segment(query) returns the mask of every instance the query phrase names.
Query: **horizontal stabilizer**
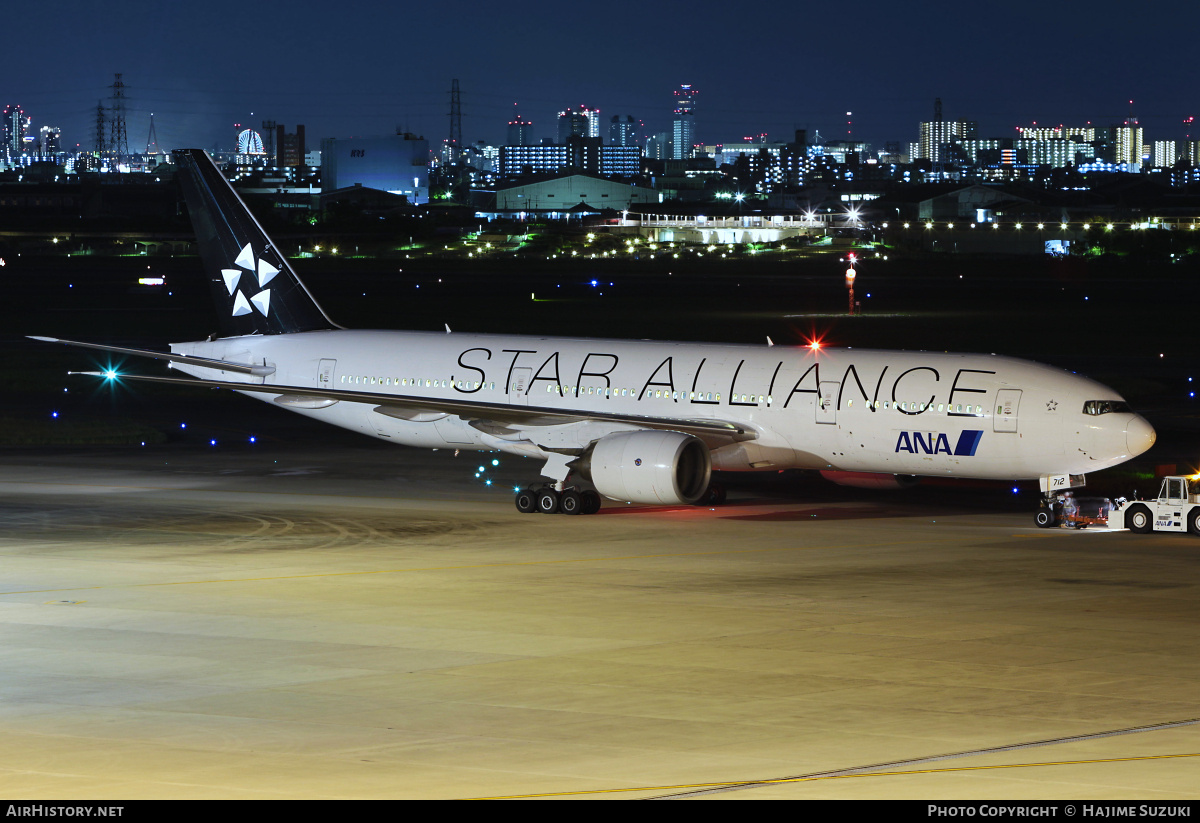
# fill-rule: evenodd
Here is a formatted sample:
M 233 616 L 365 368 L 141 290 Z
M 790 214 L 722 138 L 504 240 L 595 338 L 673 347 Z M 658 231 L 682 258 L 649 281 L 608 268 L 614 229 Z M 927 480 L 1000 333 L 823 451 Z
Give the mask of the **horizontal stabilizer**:
M 276 370 L 274 366 L 237 363 L 209 358 L 149 350 L 90 343 L 38 336 L 27 336 L 31 339 L 38 341 L 91 349 L 132 356 L 144 357 L 237 373 L 263 377 L 273 374 Z

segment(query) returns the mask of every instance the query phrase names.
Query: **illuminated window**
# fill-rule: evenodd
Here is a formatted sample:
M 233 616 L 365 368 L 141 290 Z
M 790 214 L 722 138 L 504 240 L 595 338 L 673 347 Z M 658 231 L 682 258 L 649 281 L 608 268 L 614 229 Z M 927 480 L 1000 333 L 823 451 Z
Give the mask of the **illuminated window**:
M 1128 413 L 1132 411 L 1126 403 L 1119 401 L 1092 400 L 1084 402 L 1083 413 L 1089 415 L 1100 415 L 1112 413 Z

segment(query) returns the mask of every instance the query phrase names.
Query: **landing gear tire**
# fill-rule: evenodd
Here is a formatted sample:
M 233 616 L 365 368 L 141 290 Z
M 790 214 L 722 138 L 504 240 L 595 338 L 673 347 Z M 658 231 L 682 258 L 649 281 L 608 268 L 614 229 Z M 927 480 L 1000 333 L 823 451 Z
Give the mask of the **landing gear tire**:
M 554 514 L 559 510 L 560 500 L 559 494 L 552 488 L 539 490 L 536 497 L 536 503 L 537 511 L 544 514 Z
M 1139 534 L 1143 534 L 1151 532 L 1153 527 L 1153 522 L 1151 512 L 1145 505 L 1139 504 L 1131 505 L 1125 516 L 1125 522 L 1128 529 L 1132 532 Z
M 537 509 L 537 497 L 534 491 L 526 489 L 519 492 L 515 498 L 515 505 L 519 512 L 524 513 L 534 513 Z
M 1040 508 L 1035 515 L 1035 524 L 1040 528 L 1049 528 L 1057 525 L 1057 518 L 1055 513 L 1048 508 Z
M 714 506 L 723 504 L 726 500 L 727 494 L 725 489 L 721 484 L 712 483 L 707 489 L 695 505 L 704 506 Z
M 559 498 L 559 511 L 568 515 L 578 515 L 584 513 L 583 500 L 582 495 L 578 492 L 572 489 L 563 491 Z
M 588 515 L 597 513 L 601 510 L 602 501 L 600 495 L 596 492 L 592 490 L 586 490 L 581 493 L 582 501 L 582 513 Z

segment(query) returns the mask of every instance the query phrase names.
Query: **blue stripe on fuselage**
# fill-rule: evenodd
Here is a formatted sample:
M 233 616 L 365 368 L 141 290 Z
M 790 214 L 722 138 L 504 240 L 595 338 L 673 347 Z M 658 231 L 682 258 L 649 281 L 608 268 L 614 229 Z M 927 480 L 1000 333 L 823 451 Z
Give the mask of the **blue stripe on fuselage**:
M 964 430 L 961 434 L 955 447 L 954 456 L 974 456 L 979 443 L 982 437 L 983 430 Z

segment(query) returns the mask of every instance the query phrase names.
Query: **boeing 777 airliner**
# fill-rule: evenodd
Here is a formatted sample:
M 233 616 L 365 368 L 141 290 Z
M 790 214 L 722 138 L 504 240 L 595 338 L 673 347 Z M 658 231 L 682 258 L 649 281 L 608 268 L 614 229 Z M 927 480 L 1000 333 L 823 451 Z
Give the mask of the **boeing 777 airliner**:
M 125 378 L 230 388 L 310 417 L 391 442 L 420 447 L 496 451 L 537 458 L 548 481 L 515 495 L 521 511 L 588 513 L 600 509 L 600 497 L 645 504 L 714 503 L 721 493 L 711 482 L 711 471 L 812 469 L 848 485 L 900 485 L 917 476 L 1039 481 L 1046 493 L 1078 484 L 1083 474 L 1119 464 L 1151 448 L 1155 430 L 1112 390 L 1092 380 L 1041 364 L 995 355 L 392 331 L 347 330 L 332 323 L 207 154 L 192 148 L 173 154 L 221 322 L 221 337 L 171 345 L 171 353 L 45 338 L 38 339 L 155 358 L 192 378 L 121 376 Z

